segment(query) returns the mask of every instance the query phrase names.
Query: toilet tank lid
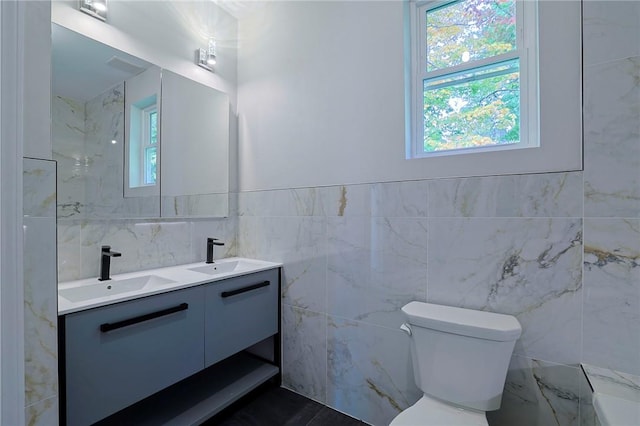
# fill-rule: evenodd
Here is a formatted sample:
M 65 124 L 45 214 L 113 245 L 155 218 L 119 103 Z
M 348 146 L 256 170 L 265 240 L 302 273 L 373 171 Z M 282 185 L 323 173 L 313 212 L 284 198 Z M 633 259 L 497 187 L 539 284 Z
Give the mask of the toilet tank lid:
M 514 316 L 469 309 L 414 301 L 405 305 L 402 309 L 410 324 L 444 332 L 491 340 L 498 341 L 510 341 L 517 340 L 521 333 L 521 325 Z

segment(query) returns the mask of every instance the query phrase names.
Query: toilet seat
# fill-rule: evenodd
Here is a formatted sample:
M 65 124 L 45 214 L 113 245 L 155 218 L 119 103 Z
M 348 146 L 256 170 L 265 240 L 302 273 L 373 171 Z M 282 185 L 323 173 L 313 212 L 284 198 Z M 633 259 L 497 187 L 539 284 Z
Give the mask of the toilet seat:
M 469 410 L 453 406 L 424 395 L 420 400 L 394 418 L 389 426 L 488 426 L 485 412 Z

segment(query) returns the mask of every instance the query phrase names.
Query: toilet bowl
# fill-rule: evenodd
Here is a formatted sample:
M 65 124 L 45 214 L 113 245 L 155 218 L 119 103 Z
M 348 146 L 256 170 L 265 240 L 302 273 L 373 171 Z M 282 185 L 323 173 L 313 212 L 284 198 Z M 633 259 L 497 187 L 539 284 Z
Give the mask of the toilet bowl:
M 407 322 L 400 327 L 410 335 L 412 360 L 415 382 L 424 394 L 422 398 L 394 418 L 389 426 L 487 426 L 486 411 L 499 409 L 508 366 L 515 344 L 521 333 L 521 326 L 515 317 L 507 315 L 420 302 L 410 302 L 401 309 Z

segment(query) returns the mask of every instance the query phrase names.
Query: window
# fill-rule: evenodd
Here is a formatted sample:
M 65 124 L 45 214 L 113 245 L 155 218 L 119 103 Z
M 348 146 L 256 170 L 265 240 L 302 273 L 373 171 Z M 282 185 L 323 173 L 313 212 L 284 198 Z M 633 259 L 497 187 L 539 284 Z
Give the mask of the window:
M 161 137 L 160 84 L 160 69 L 156 67 L 151 67 L 145 71 L 125 81 L 125 153 L 124 198 L 158 196 L 160 192 L 160 149 Z
M 414 120 L 412 146 L 408 152 L 412 158 L 418 158 L 465 153 L 534 147 L 539 145 L 538 124 L 537 4 L 533 1 L 499 0 L 463 0 L 416 3 L 414 11 L 413 47 L 414 79 Z
M 158 139 L 159 129 L 157 102 L 156 94 L 130 105 L 129 124 L 128 165 L 128 193 L 133 188 L 136 196 L 145 195 L 152 195 L 156 192 L 151 193 L 144 187 L 155 187 L 157 182 Z
M 156 105 L 154 105 L 141 111 L 142 119 L 144 123 L 141 141 L 141 163 L 138 170 L 139 180 L 142 185 L 156 185 L 156 171 L 158 128 L 158 115 Z
M 159 131 L 159 115 L 156 94 L 128 105 L 129 112 L 127 126 L 128 131 L 125 163 L 127 170 L 125 184 L 125 197 L 150 196 L 158 194 L 158 189 Z

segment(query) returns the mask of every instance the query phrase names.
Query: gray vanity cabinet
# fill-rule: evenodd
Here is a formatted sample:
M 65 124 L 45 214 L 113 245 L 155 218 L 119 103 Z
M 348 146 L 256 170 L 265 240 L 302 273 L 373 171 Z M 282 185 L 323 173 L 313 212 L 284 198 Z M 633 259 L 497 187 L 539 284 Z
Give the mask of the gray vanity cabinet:
M 201 370 L 204 362 L 203 322 L 204 308 L 204 287 L 200 286 L 65 315 L 64 321 L 66 412 L 67 425 L 89 425 L 185 378 Z
M 254 388 L 270 380 L 280 381 L 280 268 L 195 285 L 191 287 L 63 315 L 59 319 L 61 390 L 63 396 L 60 425 L 85 426 L 98 422 L 109 425 L 173 425 L 180 426 L 199 425 Z
M 279 273 L 278 269 L 273 269 L 235 278 L 231 280 L 216 282 L 206 285 L 205 338 L 205 366 L 207 367 L 236 353 L 268 337 L 278 333 L 278 323 Z

